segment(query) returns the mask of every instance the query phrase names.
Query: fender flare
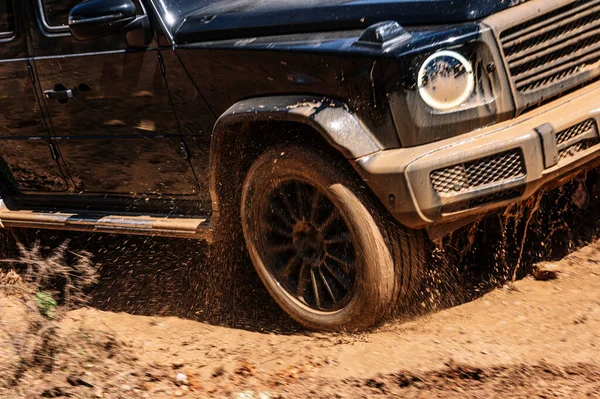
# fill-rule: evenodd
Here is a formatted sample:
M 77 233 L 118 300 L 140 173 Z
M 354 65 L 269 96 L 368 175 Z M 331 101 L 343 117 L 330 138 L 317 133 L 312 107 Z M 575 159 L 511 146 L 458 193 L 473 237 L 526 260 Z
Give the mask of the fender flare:
M 379 151 L 383 148 L 379 142 L 369 130 L 343 102 L 325 97 L 292 95 L 294 96 L 274 96 L 254 98 L 237 102 L 221 115 L 214 125 L 210 148 L 210 187 L 213 198 L 213 209 L 218 212 L 219 208 L 217 172 L 220 167 L 224 138 L 230 128 L 238 123 L 249 122 L 271 121 L 294 122 L 304 124 L 312 128 L 317 132 L 333 147 L 349 160 L 353 160 Z

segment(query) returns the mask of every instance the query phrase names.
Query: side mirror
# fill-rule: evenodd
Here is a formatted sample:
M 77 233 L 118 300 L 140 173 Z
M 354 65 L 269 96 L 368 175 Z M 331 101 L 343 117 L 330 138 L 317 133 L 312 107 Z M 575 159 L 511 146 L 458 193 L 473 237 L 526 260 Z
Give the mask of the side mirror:
M 141 28 L 148 28 L 148 22 L 147 16 L 136 16 L 136 6 L 132 0 L 86 0 L 74 7 L 70 13 L 68 23 L 71 33 L 76 39 L 82 41 L 115 34 L 127 32 Z

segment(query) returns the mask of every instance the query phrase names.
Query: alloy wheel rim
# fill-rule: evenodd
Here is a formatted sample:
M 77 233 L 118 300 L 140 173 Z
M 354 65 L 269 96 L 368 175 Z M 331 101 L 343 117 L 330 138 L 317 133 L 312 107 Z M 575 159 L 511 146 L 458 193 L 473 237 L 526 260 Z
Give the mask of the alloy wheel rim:
M 335 312 L 345 307 L 352 298 L 356 282 L 356 268 L 357 256 L 351 232 L 338 209 L 330 199 L 317 188 L 307 183 L 294 180 L 281 182 L 267 195 L 263 196 L 265 201 L 261 218 L 261 225 L 265 234 L 262 247 L 266 267 L 277 282 L 291 297 L 313 310 L 324 312 Z

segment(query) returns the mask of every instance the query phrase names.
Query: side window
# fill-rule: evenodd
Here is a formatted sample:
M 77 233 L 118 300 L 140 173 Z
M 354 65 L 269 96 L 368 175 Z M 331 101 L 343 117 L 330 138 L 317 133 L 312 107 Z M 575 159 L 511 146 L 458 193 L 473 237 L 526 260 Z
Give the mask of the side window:
M 68 17 L 71 9 L 78 4 L 82 2 L 82 0 L 39 0 L 43 14 L 44 24 L 46 28 L 50 28 L 50 30 L 63 29 L 67 30 L 68 22 Z
M 5 39 L 13 37 L 15 33 L 14 18 L 13 7 L 12 0 L 0 0 L 0 39 Z

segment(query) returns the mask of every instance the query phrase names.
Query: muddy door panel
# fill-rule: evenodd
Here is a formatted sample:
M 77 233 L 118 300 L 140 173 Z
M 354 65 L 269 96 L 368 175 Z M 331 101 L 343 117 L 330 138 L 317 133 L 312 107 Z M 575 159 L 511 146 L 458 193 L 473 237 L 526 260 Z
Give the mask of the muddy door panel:
M 70 165 L 76 160 L 74 166 L 69 168 L 76 183 L 88 191 L 127 195 L 153 194 L 157 196 L 182 195 L 194 195 L 196 186 L 194 176 L 190 172 L 190 166 L 188 161 L 182 157 L 179 147 L 181 141 L 178 136 L 166 136 L 158 139 L 151 136 L 146 137 L 141 135 L 120 137 L 116 142 L 113 137 L 88 139 L 61 139 L 59 143 L 63 157 L 68 160 Z M 102 148 L 107 149 L 101 152 L 97 149 Z
M 49 144 L 49 138 L 34 87 L 34 76 L 27 59 L 27 44 L 22 22 L 21 2 L 8 0 L 0 0 L 0 146 L 0 170 L 5 188 L 10 191 L 15 190 L 22 192 L 44 192 L 65 191 L 68 187 L 57 162 L 53 159 Z
M 179 121 L 182 137 L 186 145 L 190 160 L 197 177 L 199 188 L 198 202 L 205 214 L 211 211 L 211 198 L 209 188 L 209 160 L 212 129 L 216 120 L 202 95 L 196 88 L 174 51 L 168 46 L 166 38 L 159 35 L 161 42 L 161 53 L 165 66 L 167 80 L 173 102 L 173 106 Z
M 196 179 L 181 144 L 181 138 L 158 57 L 157 47 L 153 42 L 146 47 L 131 47 L 125 33 L 84 41 L 77 41 L 65 30 L 57 36 L 48 35 L 43 29 L 59 29 L 61 19 L 52 13 L 56 10 L 62 10 L 61 18 L 66 22 L 69 7 L 55 8 L 50 7 L 38 10 L 38 15 L 48 14 L 45 24 L 55 24 L 47 28 L 43 23 L 31 27 L 36 67 L 45 101 L 52 122 L 55 138 L 74 184 L 76 191 L 85 194 L 104 194 L 135 197 L 162 196 L 178 197 L 196 195 L 198 191 Z M 43 4 L 51 4 L 50 0 L 42 0 Z

